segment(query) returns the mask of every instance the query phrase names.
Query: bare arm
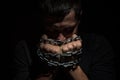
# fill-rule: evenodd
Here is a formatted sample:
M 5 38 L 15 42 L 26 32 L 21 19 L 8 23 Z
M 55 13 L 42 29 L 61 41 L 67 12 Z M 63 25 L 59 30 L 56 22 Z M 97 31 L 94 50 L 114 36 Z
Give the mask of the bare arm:
M 88 78 L 81 68 L 82 67 L 78 66 L 77 67 L 73 72 L 72 70 L 70 71 L 69 72 L 73 78 L 75 80 L 88 80 Z
M 68 51 L 76 48 L 79 49 L 82 47 L 82 42 L 79 40 L 75 41 L 74 41 L 61 46 L 57 46 L 49 44 L 41 44 L 40 47 L 41 48 L 47 51 L 48 52 L 59 53 L 63 52 L 67 52 Z M 86 75 L 80 67 L 81 66 L 77 66 L 77 68 L 73 71 L 68 72 L 70 73 L 74 80 L 88 80 L 87 76 Z M 74 35 L 73 37 L 75 37 Z

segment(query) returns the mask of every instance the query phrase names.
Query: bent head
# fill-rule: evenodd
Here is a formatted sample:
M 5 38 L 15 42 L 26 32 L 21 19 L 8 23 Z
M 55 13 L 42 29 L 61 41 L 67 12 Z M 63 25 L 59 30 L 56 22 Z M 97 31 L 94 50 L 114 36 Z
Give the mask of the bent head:
M 42 0 L 38 3 L 40 4 L 39 6 L 39 10 L 40 8 L 42 15 L 43 13 L 42 17 L 44 30 L 44 34 L 45 34 L 50 38 L 60 40 L 64 40 L 70 37 L 74 34 L 77 33 L 77 29 L 78 25 L 80 22 L 80 17 L 82 12 L 81 8 L 81 4 L 80 0 L 43 0 L 42 2 Z

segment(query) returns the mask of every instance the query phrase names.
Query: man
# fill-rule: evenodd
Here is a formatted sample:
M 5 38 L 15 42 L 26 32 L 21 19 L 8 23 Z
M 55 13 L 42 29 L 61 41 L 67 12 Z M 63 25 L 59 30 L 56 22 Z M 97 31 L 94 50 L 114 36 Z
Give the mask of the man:
M 14 80 L 31 80 L 29 79 L 38 80 L 62 80 L 60 79 L 69 80 L 114 80 L 113 58 L 113 55 L 112 50 L 109 44 L 104 37 L 100 36 L 97 36 L 93 34 L 81 34 L 78 32 L 78 28 L 81 21 L 82 12 L 81 1 L 79 0 L 41 0 L 39 1 L 38 2 L 38 9 L 42 15 L 41 18 L 42 28 L 41 32 L 42 31 L 41 35 L 39 39 L 43 41 L 39 42 L 38 42 L 31 47 L 31 43 L 30 43 L 26 41 L 22 41 L 18 44 L 16 48 L 15 59 L 14 58 L 15 65 L 14 67 L 16 71 L 16 76 L 15 74 Z M 42 60 L 39 60 L 39 55 L 36 54 L 38 49 L 39 49 L 45 53 L 48 53 L 60 55 L 64 54 L 70 51 L 78 50 L 82 49 L 82 54 L 78 59 L 79 63 L 74 63 L 76 64 L 69 67 L 65 67 L 64 63 L 61 69 L 60 65 L 61 65 L 59 61 L 63 60 L 59 57 L 58 58 L 58 66 L 56 67 L 48 68 L 51 67 L 45 64 L 50 62 L 49 61 L 45 63 L 43 62 L 39 62 Z M 81 37 L 77 40 L 73 40 L 79 36 Z M 61 44 L 54 44 L 55 42 Z M 50 60 L 54 59 L 52 56 Z M 71 39 L 71 41 L 68 40 Z M 66 42 L 66 43 L 63 42 L 67 41 Z M 75 59 L 76 58 L 71 57 Z

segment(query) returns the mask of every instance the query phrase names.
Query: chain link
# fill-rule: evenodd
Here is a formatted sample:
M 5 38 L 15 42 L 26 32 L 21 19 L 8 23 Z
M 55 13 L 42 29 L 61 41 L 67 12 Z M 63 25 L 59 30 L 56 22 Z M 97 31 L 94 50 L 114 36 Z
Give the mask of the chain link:
M 45 62 L 49 65 L 48 66 L 58 67 L 61 66 L 65 68 L 73 66 L 77 64 L 78 64 L 78 63 L 80 59 L 80 57 L 82 53 L 82 48 L 71 51 L 66 52 L 61 54 L 56 54 L 43 52 L 40 48 L 37 50 L 38 57 L 39 55 L 40 60 Z M 60 45 L 58 46 L 69 43 L 73 41 L 81 40 L 80 36 L 78 36 L 74 38 L 70 38 L 64 41 L 64 42 L 57 40 L 50 39 L 44 40 L 46 39 L 40 39 L 40 43 L 47 43 L 55 45 Z

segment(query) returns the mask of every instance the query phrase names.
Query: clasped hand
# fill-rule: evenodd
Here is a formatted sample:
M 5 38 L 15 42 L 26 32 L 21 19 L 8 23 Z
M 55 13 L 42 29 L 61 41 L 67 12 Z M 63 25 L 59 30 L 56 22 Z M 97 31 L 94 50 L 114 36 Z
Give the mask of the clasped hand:
M 40 49 L 45 51 L 48 52 L 58 54 L 60 54 L 64 52 L 70 51 L 76 49 L 80 49 L 82 46 L 82 41 L 80 40 L 76 40 L 78 41 L 73 41 L 69 43 L 61 45 L 62 46 L 55 45 L 48 43 L 40 43 Z M 44 39 L 48 39 L 47 35 L 44 34 L 42 37 Z M 72 37 L 73 38 L 77 37 L 77 35 L 75 34 L 73 34 Z

